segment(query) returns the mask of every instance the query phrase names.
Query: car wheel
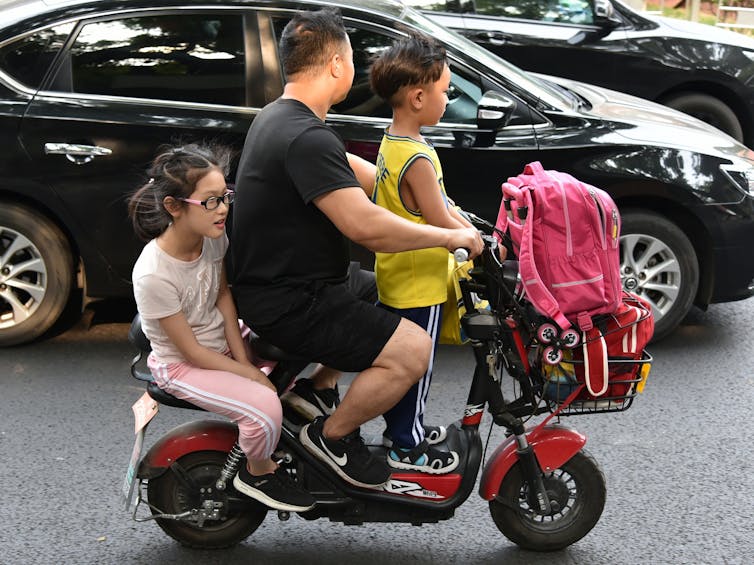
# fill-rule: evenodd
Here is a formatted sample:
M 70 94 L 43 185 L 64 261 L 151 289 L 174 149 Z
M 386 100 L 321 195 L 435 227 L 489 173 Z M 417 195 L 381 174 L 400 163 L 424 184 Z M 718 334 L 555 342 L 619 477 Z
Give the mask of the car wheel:
M 30 341 L 47 331 L 61 315 L 68 301 L 73 285 L 73 260 L 67 240 L 59 228 L 49 220 L 32 209 L 22 205 L 5 203 L 0 208 L 0 346 L 7 346 Z
M 658 340 L 666 336 L 677 326 L 690 310 L 697 291 L 699 279 L 699 267 L 694 247 L 678 226 L 658 214 L 636 210 L 622 211 L 622 224 L 620 246 L 620 265 L 623 288 L 639 295 L 650 303 L 655 317 L 655 331 L 653 339 Z
M 743 143 L 743 129 L 737 116 L 731 108 L 719 99 L 709 95 L 697 93 L 684 93 L 672 96 L 662 101 L 663 104 L 697 118 L 723 131 L 738 141 Z

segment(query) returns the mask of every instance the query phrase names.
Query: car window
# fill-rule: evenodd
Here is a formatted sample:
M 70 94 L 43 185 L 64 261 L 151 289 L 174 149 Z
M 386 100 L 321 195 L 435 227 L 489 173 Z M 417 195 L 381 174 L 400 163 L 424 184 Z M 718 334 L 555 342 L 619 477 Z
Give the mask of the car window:
M 39 87 L 44 76 L 52 61 L 63 46 L 74 26 L 73 22 L 50 28 L 44 29 L 13 42 L 0 48 L 0 68 L 25 86 L 35 89 Z
M 462 12 L 462 6 L 470 5 L 470 2 L 461 0 L 403 0 L 403 3 L 415 9 L 435 11 L 439 12 L 458 13 Z
M 347 31 L 352 45 L 355 73 L 352 87 L 345 100 L 334 106 L 330 112 L 337 114 L 358 116 L 389 118 L 393 115 L 389 105 L 372 92 L 369 82 L 369 69 L 373 60 L 393 43 L 394 37 L 366 28 L 347 26 Z M 482 90 L 479 79 L 467 72 L 456 68 L 451 62 L 451 82 L 448 94 L 449 102 L 441 122 L 452 123 L 464 123 L 477 124 L 477 105 L 482 96 Z M 281 18 L 274 21 L 276 36 L 279 38 L 287 21 Z
M 242 16 L 229 14 L 171 14 L 166 15 L 135 17 L 90 23 L 83 27 L 71 48 L 69 62 L 70 84 L 66 84 L 66 71 L 60 72 L 56 82 L 57 88 L 79 93 L 133 97 L 242 106 L 245 102 L 245 66 Z
M 589 25 L 594 24 L 592 0 L 475 0 L 475 12 L 482 15 L 515 18 L 558 23 L 585 24 Z

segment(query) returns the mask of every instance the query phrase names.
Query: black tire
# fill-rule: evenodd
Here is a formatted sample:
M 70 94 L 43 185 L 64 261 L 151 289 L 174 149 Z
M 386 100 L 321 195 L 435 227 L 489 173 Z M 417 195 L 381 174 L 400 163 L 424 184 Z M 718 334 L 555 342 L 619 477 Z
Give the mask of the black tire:
M 32 209 L 23 205 L 4 202 L 0 207 L 0 282 L 0 346 L 8 346 L 28 342 L 42 335 L 57 321 L 69 300 L 75 277 L 73 258 L 67 239 L 58 227 L 48 219 Z M 26 265 L 21 270 L 15 271 L 20 265 Z M 11 256 L 5 256 L 12 250 Z
M 666 218 L 655 213 L 636 210 L 624 210 L 622 214 L 621 245 L 621 275 L 624 288 L 641 296 L 651 303 L 655 319 L 654 341 L 658 341 L 671 333 L 689 312 L 697 292 L 699 281 L 699 265 L 694 247 L 681 229 Z M 650 256 L 644 256 L 651 244 L 655 249 Z M 663 264 L 668 267 L 656 272 L 657 267 Z
M 662 101 L 663 104 L 697 118 L 723 131 L 738 141 L 743 142 L 744 137 L 741 123 L 735 112 L 726 104 L 713 96 L 700 93 L 680 93 L 667 98 Z
M 591 531 L 601 517 L 606 497 L 605 478 L 598 464 L 588 452 L 582 450 L 558 469 L 544 475 L 545 485 L 553 505 L 559 505 L 559 509 L 554 508 L 552 514 L 545 516 L 534 511 L 536 504 L 529 499 L 528 487 L 524 482 L 520 463 L 516 463 L 503 479 L 497 497 L 489 502 L 491 515 L 497 527 L 508 539 L 524 549 L 536 551 L 556 551 L 570 546 Z
M 196 508 L 200 508 L 202 500 L 209 498 L 222 502 L 227 510 L 221 520 L 207 521 L 200 527 L 192 522 L 157 518 L 156 522 L 169 536 L 186 546 L 197 548 L 210 549 L 229 547 L 237 544 L 253 533 L 263 521 L 268 511 L 267 507 L 237 492 L 230 481 L 227 485 L 225 491 L 217 491 L 215 483 L 225 462 L 228 453 L 209 451 L 202 451 L 188 454 L 178 459 L 178 464 L 197 488 L 192 490 L 170 469 L 160 476 L 148 481 L 148 501 L 155 515 L 162 513 L 177 514 Z

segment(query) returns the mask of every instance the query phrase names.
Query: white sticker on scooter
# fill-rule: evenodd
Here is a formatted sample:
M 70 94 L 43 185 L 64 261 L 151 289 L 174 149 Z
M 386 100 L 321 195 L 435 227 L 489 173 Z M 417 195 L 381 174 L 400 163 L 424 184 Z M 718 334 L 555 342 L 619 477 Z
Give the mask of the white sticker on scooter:
M 464 417 L 470 417 L 484 411 L 484 405 L 466 405 L 464 412 Z
M 437 499 L 444 498 L 437 493 L 437 492 L 424 489 L 421 484 L 410 482 L 391 479 L 382 487 L 387 492 L 395 494 L 404 494 L 416 497 Z

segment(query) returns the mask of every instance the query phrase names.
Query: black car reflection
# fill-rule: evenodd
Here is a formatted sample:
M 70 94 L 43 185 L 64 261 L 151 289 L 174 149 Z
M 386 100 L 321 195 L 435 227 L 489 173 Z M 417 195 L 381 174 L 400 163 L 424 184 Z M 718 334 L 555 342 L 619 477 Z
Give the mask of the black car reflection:
M 277 36 L 295 9 L 318 9 L 320 2 L 217 0 L 68 0 L 50 8 L 40 0 L 15 0 L 0 18 L 0 163 L 0 344 L 22 343 L 41 335 L 59 316 L 77 285 L 90 297 L 130 296 L 130 271 L 140 249 L 126 216 L 126 195 L 144 180 L 143 172 L 160 144 L 209 138 L 241 148 L 247 128 L 260 108 L 281 94 L 284 81 L 277 54 Z M 749 249 L 754 231 L 752 154 L 746 148 L 692 117 L 631 97 L 563 79 L 543 79 L 527 74 L 397 2 L 340 2 L 354 50 L 356 75 L 350 95 L 327 118 L 353 151 L 373 160 L 390 113 L 368 89 L 368 61 L 409 26 L 431 34 L 447 45 L 452 71 L 450 102 L 441 124 L 426 131 L 442 159 L 447 191 L 460 205 L 490 220 L 497 218 L 501 182 L 535 159 L 610 191 L 623 213 L 622 270 L 624 286 L 648 297 L 658 317 L 658 336 L 671 332 L 691 307 L 751 296 L 754 261 Z M 493 120 L 479 118 L 481 108 L 499 116 Z

